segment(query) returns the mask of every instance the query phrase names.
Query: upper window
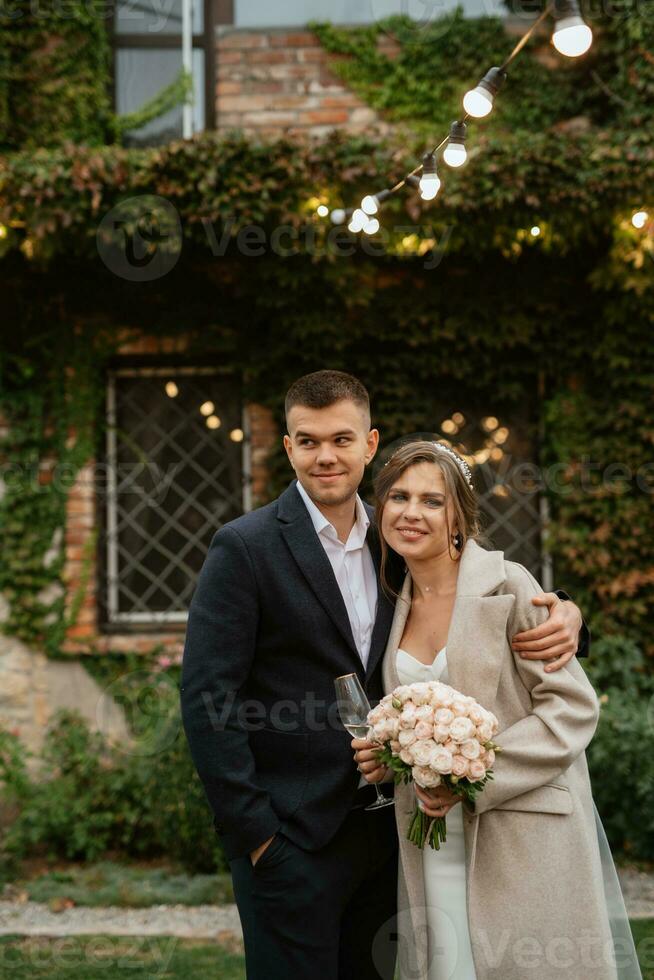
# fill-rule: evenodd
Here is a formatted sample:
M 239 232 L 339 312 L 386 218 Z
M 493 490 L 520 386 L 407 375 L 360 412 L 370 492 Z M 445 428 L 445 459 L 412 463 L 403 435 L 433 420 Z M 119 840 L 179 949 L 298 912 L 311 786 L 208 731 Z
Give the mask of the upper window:
M 164 622 L 184 622 L 197 578 L 214 531 L 248 509 L 248 445 L 238 388 L 213 368 L 116 369 L 108 377 L 106 447 L 106 499 L 103 546 L 106 559 L 103 588 L 105 621 L 108 625 L 152 626 Z
M 182 0 L 120 0 L 114 19 L 114 58 L 115 106 L 118 114 L 123 115 L 137 111 L 173 82 L 182 69 Z M 193 45 L 192 64 L 193 86 L 193 131 L 197 132 L 214 126 L 212 112 L 213 98 L 210 94 L 213 87 L 213 25 L 212 6 L 209 0 L 192 0 Z M 156 145 L 183 136 L 181 103 L 136 130 L 130 131 L 124 139 L 128 146 Z

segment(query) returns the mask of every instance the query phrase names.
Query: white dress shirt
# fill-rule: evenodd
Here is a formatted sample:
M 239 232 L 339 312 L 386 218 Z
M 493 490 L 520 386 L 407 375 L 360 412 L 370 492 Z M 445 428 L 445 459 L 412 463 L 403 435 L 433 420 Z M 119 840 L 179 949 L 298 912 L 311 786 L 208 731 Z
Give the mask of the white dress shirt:
M 365 540 L 370 521 L 358 493 L 355 502 L 355 522 L 345 543 L 340 541 L 335 528 L 318 508 L 298 480 L 296 487 L 306 506 L 321 544 L 329 559 L 346 607 L 355 643 L 365 669 L 367 665 L 378 600 L 377 578 L 372 556 Z

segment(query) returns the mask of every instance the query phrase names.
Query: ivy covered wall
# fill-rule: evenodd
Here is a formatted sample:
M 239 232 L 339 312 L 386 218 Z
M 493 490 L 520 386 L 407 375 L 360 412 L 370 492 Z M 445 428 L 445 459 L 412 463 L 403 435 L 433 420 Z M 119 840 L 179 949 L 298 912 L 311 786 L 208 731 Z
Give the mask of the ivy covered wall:
M 654 539 L 651 515 L 654 357 L 654 246 L 651 229 L 634 230 L 630 215 L 651 196 L 654 151 L 651 130 L 654 29 L 643 13 L 618 0 L 615 19 L 597 24 L 597 47 L 585 65 L 555 64 L 544 41 L 520 61 L 488 122 L 470 127 L 470 164 L 459 173 L 448 172 L 438 202 L 426 207 L 412 194 L 399 195 L 383 212 L 380 237 L 364 246 L 315 217 L 316 202 L 347 206 L 405 174 L 424 150 L 427 130 L 438 139 L 458 112 L 460 93 L 512 46 L 498 20 L 457 22 L 422 45 L 406 42 L 392 66 L 377 59 L 376 28 L 352 33 L 317 26 L 322 42 L 343 54 L 342 71 L 353 86 L 404 128 L 384 142 L 340 135 L 316 144 L 266 143 L 208 135 L 148 152 L 103 146 L 89 127 L 87 144 L 17 152 L 0 160 L 0 272 L 4 282 L 0 397 L 8 425 L 1 450 L 22 468 L 48 458 L 80 465 L 89 447 L 84 440 L 100 416 L 104 367 L 117 346 L 117 329 L 129 326 L 188 339 L 188 358 L 216 359 L 243 378 L 245 398 L 271 406 L 280 422 L 284 388 L 299 374 L 325 365 L 355 372 L 371 390 L 384 441 L 437 423 L 436 406 L 472 401 L 499 411 L 523 406 L 544 435 L 541 463 L 556 469 L 557 485 L 550 493 L 557 580 L 576 594 L 597 631 L 626 632 L 654 653 L 648 624 L 654 608 Z M 9 480 L 0 507 L 4 569 L 1 585 L 12 610 L 4 628 L 56 654 L 64 624 L 61 598 L 46 589 L 61 575 L 56 557 L 44 563 L 62 515 L 62 488 L 44 475 L 30 488 Z M 142 194 L 157 194 L 173 206 L 182 223 L 182 251 L 174 270 L 152 283 L 130 283 L 108 271 L 98 252 L 98 225 L 114 206 Z M 255 224 L 264 242 L 260 254 L 246 255 L 239 232 Z M 288 477 L 281 455 L 271 462 L 271 496 Z M 271 243 L 281 226 L 287 227 L 283 255 Z M 401 24 L 384 25 L 402 40 Z M 535 222 L 542 228 L 538 239 L 528 233 Z

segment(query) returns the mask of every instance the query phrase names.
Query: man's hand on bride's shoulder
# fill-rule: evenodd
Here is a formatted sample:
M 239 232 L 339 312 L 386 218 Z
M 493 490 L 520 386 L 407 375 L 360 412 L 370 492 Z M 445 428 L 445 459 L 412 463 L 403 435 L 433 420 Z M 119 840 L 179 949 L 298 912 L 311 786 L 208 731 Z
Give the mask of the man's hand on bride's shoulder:
M 512 648 L 523 659 L 549 661 L 544 669 L 548 672 L 553 672 L 567 665 L 577 652 L 579 641 L 579 633 L 583 622 L 580 610 L 572 601 L 563 601 L 554 593 L 544 593 L 532 598 L 532 604 L 540 606 L 547 606 L 549 611 L 548 619 L 537 627 L 518 633 L 512 639 Z
M 380 747 L 378 744 L 359 739 L 352 739 L 351 745 L 354 750 L 354 759 L 358 768 L 368 783 L 374 783 L 381 782 L 387 774 L 388 768 L 380 763 L 377 757 Z

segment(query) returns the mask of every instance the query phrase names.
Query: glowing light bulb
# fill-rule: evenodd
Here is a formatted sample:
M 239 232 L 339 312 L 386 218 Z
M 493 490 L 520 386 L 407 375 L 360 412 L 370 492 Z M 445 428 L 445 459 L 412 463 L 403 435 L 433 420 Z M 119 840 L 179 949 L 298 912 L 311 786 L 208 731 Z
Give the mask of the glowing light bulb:
M 220 427 L 221 423 L 220 418 L 213 414 L 210 414 L 206 419 L 206 424 L 208 428 L 212 429 L 216 429 Z
M 541 230 L 539 226 L 535 225 L 531 228 L 531 234 L 533 237 L 537 237 L 541 234 Z
M 179 393 L 179 389 L 174 381 L 168 381 L 165 386 L 165 391 L 168 396 L 172 398 L 176 397 Z
M 492 67 L 476 87 L 468 91 L 464 97 L 463 106 L 468 115 L 478 118 L 482 118 L 488 115 L 492 109 L 495 96 L 506 79 L 507 73 L 497 67 Z
M 232 441 L 237 442 L 242 442 L 244 437 L 244 432 L 240 428 L 236 428 L 231 430 L 229 436 Z
M 465 146 L 461 143 L 449 141 L 445 149 L 443 155 L 443 159 L 446 164 L 452 168 L 456 168 L 464 165 L 467 159 L 467 152 Z
M 378 210 L 378 202 L 376 196 L 372 195 L 366 195 L 361 202 L 361 208 L 366 214 L 371 216 L 376 214 Z
M 205 401 L 200 407 L 200 411 L 202 415 L 207 416 L 211 416 L 214 412 L 215 408 L 214 403 L 210 401 Z
M 419 189 L 422 199 L 427 201 L 432 200 L 437 196 L 441 183 L 437 173 L 434 153 L 427 153 L 423 156 L 422 174 L 419 183 Z
M 340 208 L 332 210 L 330 218 L 333 224 L 338 225 L 343 224 L 346 218 L 346 213 L 344 209 Z
M 348 225 L 349 230 L 356 233 L 362 230 L 368 221 L 368 217 L 364 211 L 359 208 L 354 211 L 349 224 Z
M 638 229 L 642 229 L 645 225 L 648 220 L 649 216 L 648 212 L 642 210 L 633 214 L 631 221 L 634 227 Z
M 570 57 L 578 57 L 586 53 L 592 45 L 593 34 L 591 29 L 578 14 L 558 19 L 552 39 L 554 45 L 561 54 Z
M 379 231 L 380 225 L 378 218 L 370 218 L 363 227 L 364 233 L 368 235 L 372 235 Z
M 322 204 L 318 206 L 317 211 L 318 216 L 322 217 L 326 217 L 329 213 L 329 209 L 324 205 Z
M 441 185 L 441 182 L 437 175 L 430 175 L 428 176 L 423 176 L 420 181 L 420 193 L 423 200 L 428 201 L 433 200 L 437 195 Z
M 479 87 L 467 92 L 464 98 L 463 105 L 466 112 L 471 116 L 475 118 L 483 118 L 491 112 L 493 105 L 493 99 L 490 93 Z

